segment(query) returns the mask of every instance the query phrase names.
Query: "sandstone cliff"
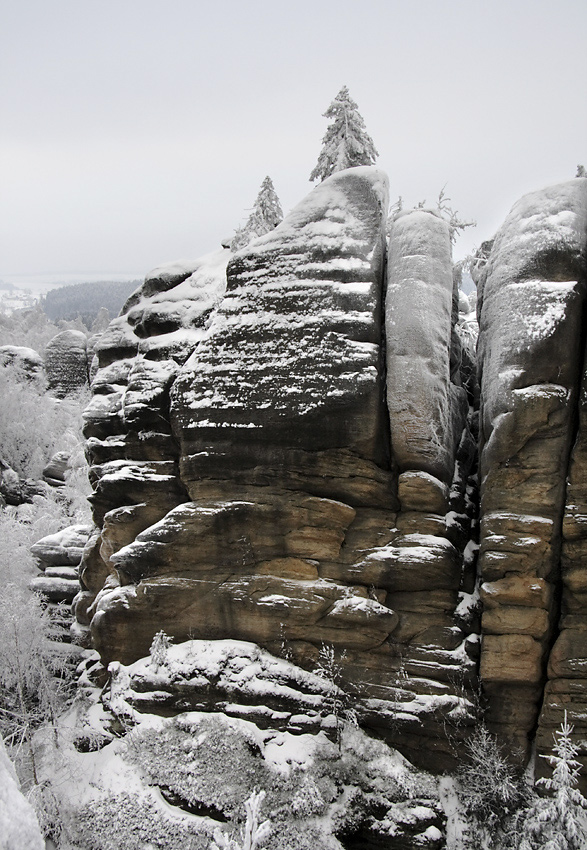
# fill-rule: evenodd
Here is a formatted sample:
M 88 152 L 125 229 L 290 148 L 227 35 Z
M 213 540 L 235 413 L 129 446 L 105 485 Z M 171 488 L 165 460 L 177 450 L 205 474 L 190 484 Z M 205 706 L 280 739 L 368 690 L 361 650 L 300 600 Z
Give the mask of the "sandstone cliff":
M 464 320 L 453 278 L 449 227 L 437 213 L 419 209 L 396 218 L 386 246 L 387 180 L 377 169 L 362 167 L 337 173 L 315 189 L 277 228 L 233 255 L 226 249 L 194 263 L 163 267 L 152 273 L 96 344 L 98 364 L 86 420 L 96 529 L 83 554 L 75 613 L 104 660 L 130 663 L 147 653 L 154 634 L 162 629 L 177 640 L 248 640 L 309 670 L 315 666 L 321 646 L 331 646 L 346 690 L 362 723 L 396 744 L 415 761 L 439 769 L 449 767 L 477 714 L 478 657 L 492 725 L 506 739 L 527 750 L 548 685 L 538 733 L 541 742 L 565 703 L 580 709 L 584 696 L 584 658 L 582 541 L 587 510 L 583 474 L 583 318 L 587 181 L 576 180 L 522 199 L 503 226 L 480 278 L 479 415 L 471 318 Z M 480 580 L 484 609 L 480 628 L 476 599 Z M 480 474 L 477 469 L 477 416 L 479 420 Z

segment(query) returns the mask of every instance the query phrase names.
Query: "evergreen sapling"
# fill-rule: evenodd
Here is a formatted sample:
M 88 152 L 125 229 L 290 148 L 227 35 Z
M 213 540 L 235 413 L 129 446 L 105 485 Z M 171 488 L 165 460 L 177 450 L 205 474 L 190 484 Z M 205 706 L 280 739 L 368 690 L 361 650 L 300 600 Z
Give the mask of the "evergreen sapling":
M 244 226 L 236 231 L 230 246 L 233 252 L 244 247 L 254 239 L 267 233 L 274 229 L 283 220 L 283 212 L 271 178 L 267 176 L 263 181 L 250 216 Z
M 581 765 L 576 757 L 579 751 L 579 746 L 572 742 L 571 736 L 574 727 L 569 725 L 566 711 L 559 731 L 555 733 L 555 742 L 552 755 L 544 756 L 553 769 L 552 777 L 538 779 L 538 784 L 554 795 L 538 799 L 530 809 L 524 820 L 524 834 L 518 850 L 583 850 L 587 845 L 587 800 L 576 787 L 581 769 Z

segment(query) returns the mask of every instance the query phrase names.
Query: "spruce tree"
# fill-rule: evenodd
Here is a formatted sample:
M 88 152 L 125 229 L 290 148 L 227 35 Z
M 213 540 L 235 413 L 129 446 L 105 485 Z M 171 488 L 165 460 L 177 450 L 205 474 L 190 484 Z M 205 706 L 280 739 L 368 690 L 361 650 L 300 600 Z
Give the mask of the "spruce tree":
M 579 746 L 573 742 L 571 736 L 574 728 L 569 724 L 566 711 L 559 731 L 555 733 L 555 742 L 552 755 L 545 757 L 553 769 L 552 777 L 539 779 L 538 783 L 553 795 L 538 799 L 525 818 L 524 833 L 519 850 L 583 850 L 587 845 L 587 800 L 577 788 L 581 766 L 576 757 L 579 751 Z
M 324 116 L 333 120 L 323 137 L 323 146 L 316 166 L 310 176 L 310 180 L 323 180 L 338 171 L 356 166 L 374 164 L 378 154 L 372 139 L 366 130 L 364 121 L 354 100 L 350 97 L 348 89 L 345 85 L 339 92 L 324 114 Z
M 252 211 L 245 225 L 237 230 L 231 242 L 231 250 L 235 251 L 245 246 L 254 239 L 271 231 L 283 220 L 283 212 L 271 178 L 267 176 L 263 181 Z

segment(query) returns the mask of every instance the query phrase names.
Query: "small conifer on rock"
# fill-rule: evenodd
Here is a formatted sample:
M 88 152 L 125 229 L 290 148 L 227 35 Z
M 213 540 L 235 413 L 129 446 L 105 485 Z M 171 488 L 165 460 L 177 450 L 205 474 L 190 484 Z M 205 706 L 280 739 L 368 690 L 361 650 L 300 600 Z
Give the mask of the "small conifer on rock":
M 322 148 L 316 166 L 310 176 L 310 180 L 323 180 L 338 171 L 357 166 L 374 164 L 378 154 L 372 139 L 366 130 L 364 121 L 358 110 L 356 102 L 350 97 L 348 89 L 345 85 L 339 92 L 324 114 L 324 117 L 331 118 L 332 122 L 324 135 Z
M 574 728 L 568 721 L 566 711 L 559 731 L 555 733 L 555 742 L 552 755 L 545 757 L 553 769 L 552 777 L 539 779 L 537 783 L 553 794 L 537 800 L 525 818 L 524 836 L 519 846 L 520 850 L 583 850 L 587 845 L 587 800 L 577 787 L 581 766 L 576 757 L 580 747 L 570 738 Z
M 245 246 L 254 239 L 267 233 L 274 229 L 283 220 L 283 212 L 271 178 L 267 176 L 263 181 L 252 211 L 245 225 L 236 231 L 230 246 L 233 252 Z

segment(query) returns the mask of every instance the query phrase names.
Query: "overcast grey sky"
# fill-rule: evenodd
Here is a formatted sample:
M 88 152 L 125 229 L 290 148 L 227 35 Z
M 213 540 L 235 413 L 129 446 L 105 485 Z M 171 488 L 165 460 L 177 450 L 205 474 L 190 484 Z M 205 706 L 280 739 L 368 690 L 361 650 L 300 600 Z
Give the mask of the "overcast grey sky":
M 406 206 L 435 198 L 443 186 L 463 217 L 477 219 L 478 227 L 459 240 L 458 256 L 490 237 L 516 199 L 529 190 L 573 177 L 578 163 L 587 164 L 586 54 L 587 4 L 584 0 L 298 0 L 3 0 L 0 36 L 1 183 L 0 220 L 0 276 L 61 272 L 123 272 L 141 275 L 166 260 L 195 257 L 212 250 L 245 219 L 266 173 L 272 177 L 285 212 L 305 196 L 327 124 L 322 114 L 342 85 L 348 85 L 379 151 L 378 165 L 389 174 L 392 200 L 401 195 Z

